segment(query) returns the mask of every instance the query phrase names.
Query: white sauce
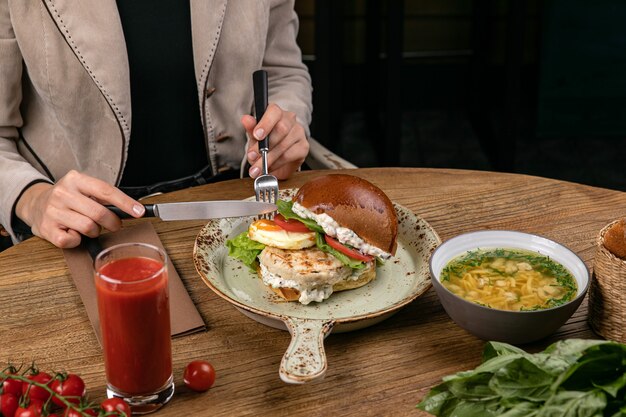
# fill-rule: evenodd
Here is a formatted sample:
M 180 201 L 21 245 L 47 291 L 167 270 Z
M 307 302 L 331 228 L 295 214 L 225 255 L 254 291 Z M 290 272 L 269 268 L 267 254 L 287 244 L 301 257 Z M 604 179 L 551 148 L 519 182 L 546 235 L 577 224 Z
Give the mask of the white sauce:
M 313 288 L 301 291 L 300 294 L 299 302 L 305 305 L 309 304 L 312 301 L 321 302 L 330 297 L 333 292 L 332 285 L 327 285 L 320 288 Z
M 313 282 L 310 287 L 305 287 L 293 280 L 284 279 L 275 274 L 270 272 L 265 265 L 261 264 L 260 266 L 262 279 L 265 284 L 274 288 L 292 288 L 298 290 L 300 293 L 299 302 L 305 305 L 309 304 L 312 301 L 321 302 L 329 298 L 333 291 L 334 282 L 322 284 Z M 354 269 L 350 275 L 344 278 L 347 282 L 349 280 L 353 281 L 360 278 L 362 270 Z
M 295 201 L 293 207 L 293 211 L 301 217 L 314 220 L 323 228 L 324 232 L 330 236 L 338 239 L 341 243 L 346 244 L 358 249 L 363 253 L 367 254 L 387 260 L 393 256 L 389 253 L 385 252 L 378 248 L 364 241 L 351 230 L 340 226 L 334 219 L 325 213 L 317 214 L 310 211 Z
M 320 285 L 318 286 L 312 285 L 311 287 L 305 288 L 293 280 L 286 280 L 281 278 L 277 275 L 269 272 L 265 266 L 261 264 L 260 266 L 262 279 L 265 284 L 274 288 L 294 288 L 300 292 L 299 302 L 305 305 L 309 304 L 312 301 L 321 302 L 329 298 L 333 291 L 333 284 Z

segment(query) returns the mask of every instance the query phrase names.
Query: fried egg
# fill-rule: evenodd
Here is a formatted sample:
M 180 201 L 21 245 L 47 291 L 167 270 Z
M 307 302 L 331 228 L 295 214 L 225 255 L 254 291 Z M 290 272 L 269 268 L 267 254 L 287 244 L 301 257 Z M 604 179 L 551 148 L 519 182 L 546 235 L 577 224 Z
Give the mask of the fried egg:
M 282 249 L 289 249 L 293 250 L 306 248 L 315 246 L 315 232 L 307 232 L 303 233 L 287 231 L 278 226 L 274 221 L 265 219 L 253 221 L 248 230 L 248 235 L 250 239 L 265 244 L 265 245 Z

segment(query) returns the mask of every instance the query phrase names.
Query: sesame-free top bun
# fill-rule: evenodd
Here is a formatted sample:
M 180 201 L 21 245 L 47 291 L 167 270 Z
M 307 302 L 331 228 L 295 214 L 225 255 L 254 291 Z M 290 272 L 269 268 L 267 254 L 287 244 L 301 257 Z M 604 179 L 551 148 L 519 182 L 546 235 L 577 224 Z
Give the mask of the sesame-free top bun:
M 343 174 L 328 174 L 314 179 L 304 184 L 294 197 L 293 201 L 298 203 L 307 209 L 317 214 L 325 213 L 332 218 L 340 225 L 353 231 L 366 242 L 388 253 L 395 254 L 398 229 L 398 223 L 396 213 L 391 201 L 382 190 L 366 180 L 355 176 Z

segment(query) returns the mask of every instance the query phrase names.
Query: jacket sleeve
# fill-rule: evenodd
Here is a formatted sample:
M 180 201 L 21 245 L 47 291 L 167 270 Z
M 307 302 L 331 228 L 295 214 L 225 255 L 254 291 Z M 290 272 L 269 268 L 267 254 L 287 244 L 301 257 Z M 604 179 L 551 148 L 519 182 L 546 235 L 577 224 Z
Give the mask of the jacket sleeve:
M 0 223 L 10 234 L 14 242 L 18 241 L 19 237 L 12 228 L 12 214 L 16 201 L 27 186 L 35 182 L 44 181 L 50 182 L 50 180 L 36 169 L 19 154 L 17 147 L 17 142 L 19 138 L 19 129 L 23 123 L 19 108 L 22 99 L 21 84 L 23 71 L 22 56 L 12 26 L 9 7 L 7 0 L 0 0 Z
M 300 49 L 296 42 L 299 24 L 297 15 L 294 9 L 294 0 L 271 0 L 269 25 L 263 62 L 263 68 L 268 72 L 270 96 L 269 101 L 278 104 L 282 109 L 294 112 L 306 131 L 307 137 L 310 137 L 309 126 L 311 122 L 312 104 L 312 94 L 311 79 L 306 66 L 302 61 L 302 57 Z

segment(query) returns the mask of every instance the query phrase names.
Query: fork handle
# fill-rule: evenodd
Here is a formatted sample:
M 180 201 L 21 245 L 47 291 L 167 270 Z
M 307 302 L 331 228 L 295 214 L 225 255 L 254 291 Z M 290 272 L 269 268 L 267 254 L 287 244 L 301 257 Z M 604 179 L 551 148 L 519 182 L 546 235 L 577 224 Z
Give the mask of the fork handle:
M 258 70 L 253 73 L 253 78 L 254 98 L 256 119 L 257 123 L 261 120 L 268 105 L 268 73 L 264 70 Z M 259 143 L 259 152 L 267 152 L 269 149 L 269 137 L 265 136 Z

